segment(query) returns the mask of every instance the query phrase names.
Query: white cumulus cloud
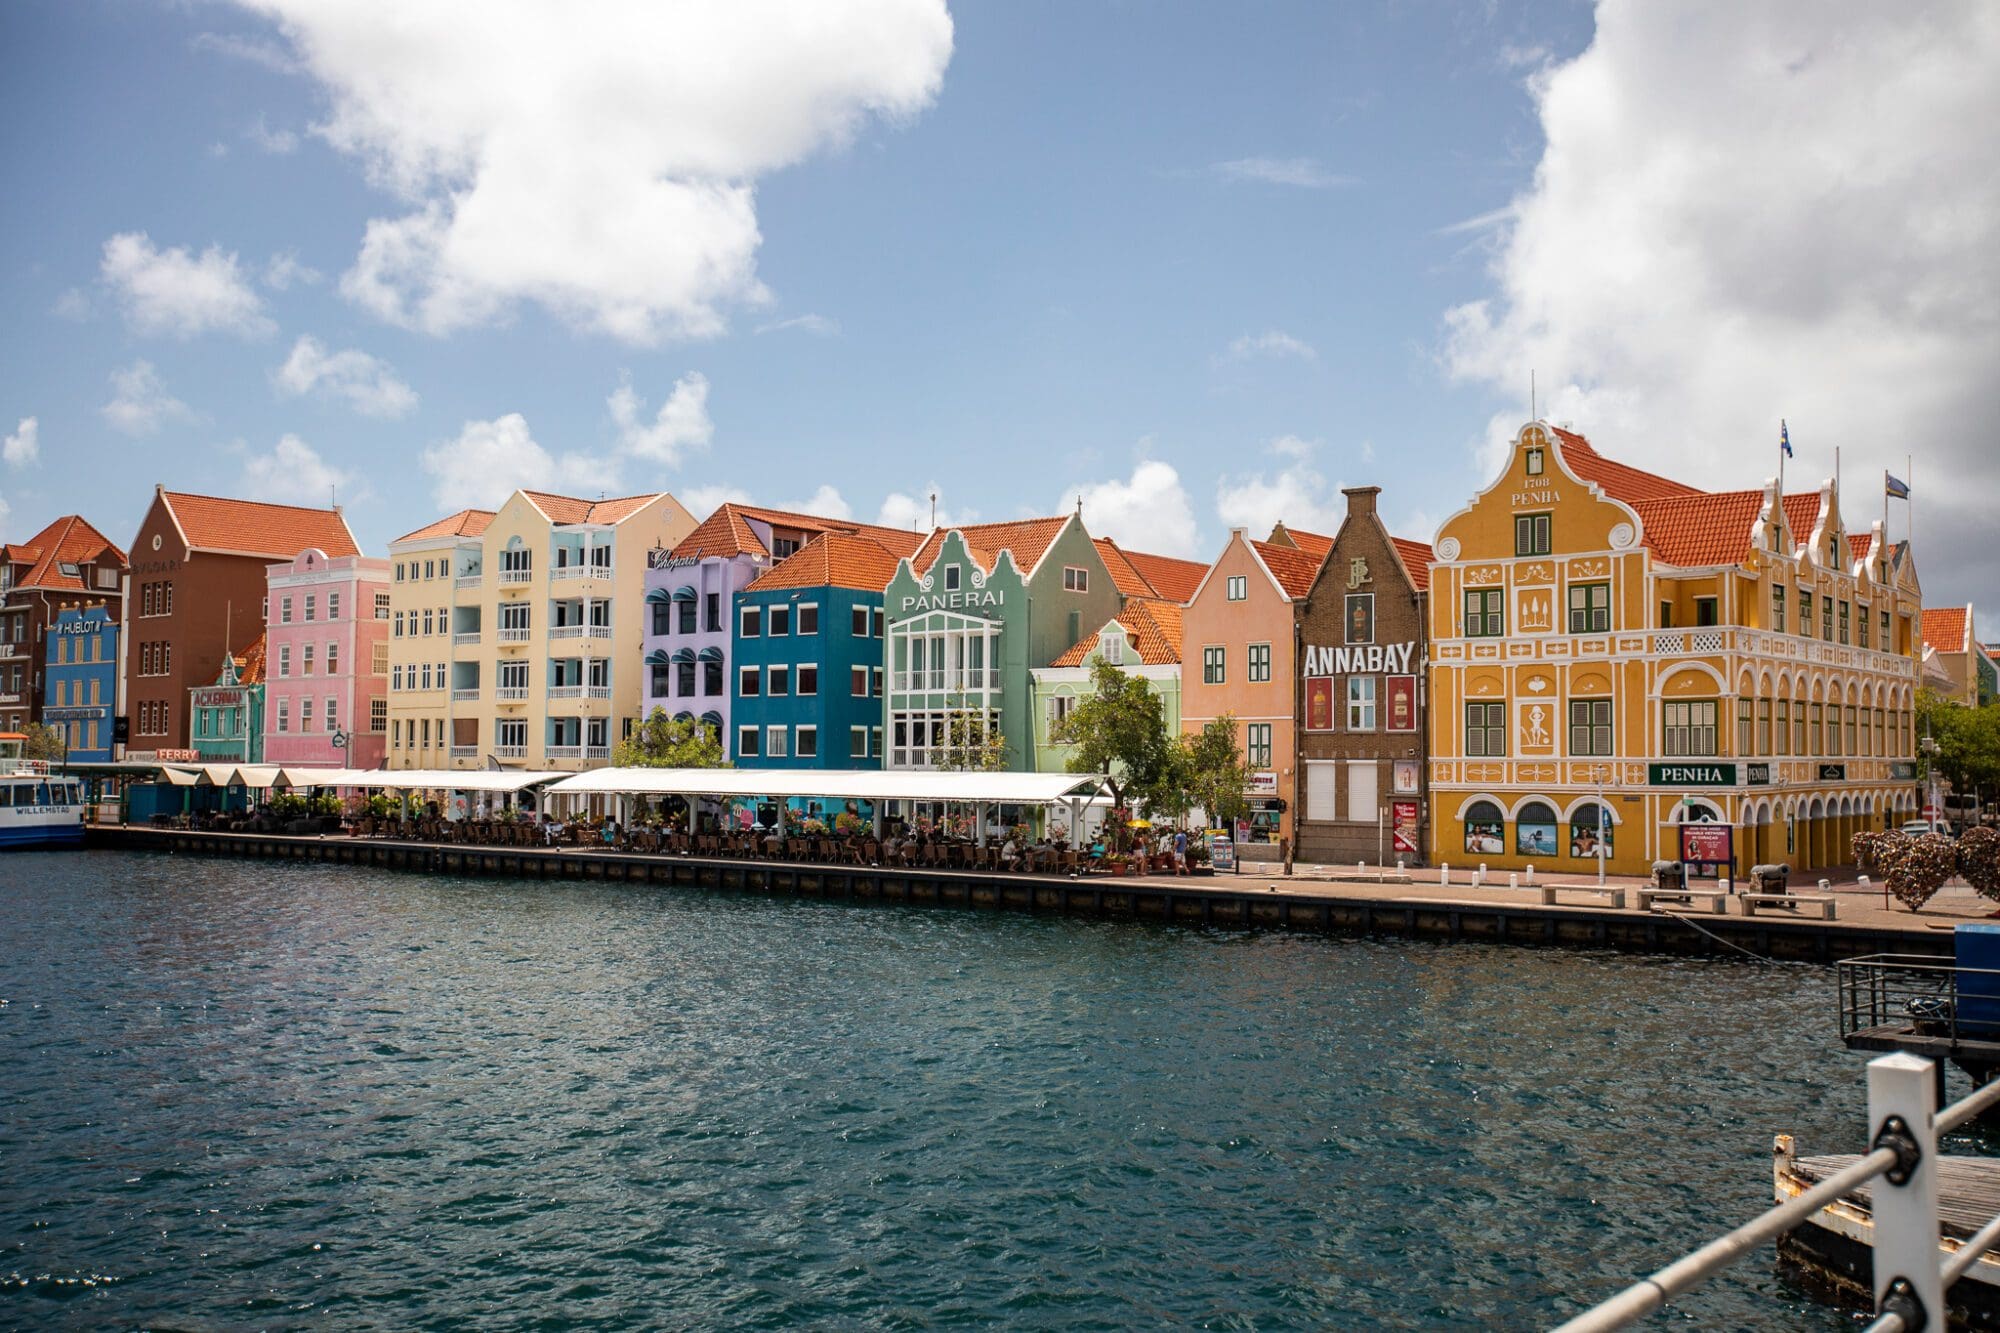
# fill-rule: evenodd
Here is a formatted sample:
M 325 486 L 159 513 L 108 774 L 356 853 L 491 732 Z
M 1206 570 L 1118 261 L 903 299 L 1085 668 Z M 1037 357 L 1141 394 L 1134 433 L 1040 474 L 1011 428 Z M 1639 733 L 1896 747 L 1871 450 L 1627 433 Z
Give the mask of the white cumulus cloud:
M 1330 484 L 1315 462 L 1319 446 L 1292 434 L 1272 440 L 1266 449 L 1283 462 L 1275 469 L 1221 477 L 1216 490 L 1216 513 L 1226 528 L 1245 528 L 1250 537 L 1262 540 L 1280 520 L 1291 528 L 1332 536 L 1345 516 L 1346 504 L 1336 485 Z
M 104 243 L 100 274 L 122 305 L 129 325 L 139 334 L 188 338 L 214 330 L 255 337 L 269 334 L 275 326 L 263 313 L 262 301 L 250 285 L 235 255 L 212 246 L 197 257 L 184 246 L 158 250 L 144 232 L 116 233 Z
M 39 460 L 38 418 L 31 416 L 20 420 L 15 432 L 5 438 L 4 445 L 0 445 L 0 457 L 9 467 L 20 468 L 32 465 Z
M 1305 157 L 1280 158 L 1264 156 L 1255 156 L 1214 163 L 1210 169 L 1227 180 L 1317 189 L 1357 184 L 1356 178 L 1332 172 L 1314 159 Z
M 123 370 L 114 371 L 110 377 L 114 391 L 113 399 L 99 410 L 113 428 L 135 437 L 151 434 L 167 423 L 193 421 L 196 415 L 184 403 L 168 393 L 164 382 L 152 364 L 142 358 Z
M 310 506 L 327 506 L 342 491 L 352 489 L 355 479 L 352 473 L 329 464 L 306 442 L 295 435 L 285 433 L 270 452 L 251 456 L 245 462 L 241 484 L 246 496 L 267 502 Z
M 954 34 L 943 0 L 757 0 L 675 5 L 639 0 L 593 4 L 587 16 L 537 0 L 487 0 L 470 22 L 463 8 L 395 0 L 240 0 L 275 21 L 330 102 L 330 116 L 314 133 L 361 162 L 374 182 L 403 196 L 408 210 L 371 221 L 342 291 L 383 319 L 440 334 L 501 318 L 520 302 L 536 302 L 572 324 L 634 343 L 718 334 L 730 307 L 768 299 L 754 269 L 760 234 L 753 200 L 757 178 L 850 140 L 866 120 L 913 117 L 938 95 Z
M 638 396 L 626 374 L 607 400 L 607 407 L 618 430 L 621 450 L 629 454 L 669 468 L 678 466 L 687 451 L 707 448 L 713 439 L 714 427 L 707 410 L 709 382 L 703 374 L 691 371 L 676 381 L 666 400 L 649 422 L 644 416 L 646 401 Z
M 617 460 L 574 453 L 554 455 L 533 439 L 528 423 L 520 413 L 510 413 L 496 419 L 467 421 L 456 438 L 435 443 L 424 450 L 420 461 L 422 469 L 433 478 L 433 498 L 441 509 L 495 508 L 515 490 L 525 488 L 594 498 L 598 493 L 615 491 L 619 485 Z
M 281 292 L 289 290 L 293 285 L 313 285 L 323 280 L 320 272 L 302 263 L 295 252 L 287 251 L 273 255 L 266 265 L 262 278 L 265 285 L 273 290 Z
M 1275 359 L 1290 358 L 1308 361 L 1317 360 L 1317 351 L 1312 345 L 1280 330 L 1268 330 L 1259 334 L 1243 334 L 1232 340 L 1223 359 L 1230 361 L 1243 361 L 1258 357 L 1266 357 Z
M 355 348 L 331 352 L 314 336 L 301 335 L 284 364 L 273 375 L 273 383 L 286 396 L 319 395 L 341 400 L 363 415 L 392 419 L 405 415 L 417 406 L 418 396 L 385 362 Z
M 1199 538 L 1189 498 L 1177 469 L 1163 460 L 1147 459 L 1138 462 L 1129 478 L 1105 480 L 1065 491 L 1055 513 L 1074 511 L 1081 495 L 1083 523 L 1093 536 L 1113 538 L 1119 545 L 1146 552 L 1191 558 L 1197 555 Z
M 2000 581 L 2000 555 L 1988 540 L 1990 497 L 2000 490 L 2000 453 L 1989 440 L 2000 405 L 2000 245 L 2000 171 L 1995 171 L 1992 127 L 2000 122 L 2000 7 L 1980 5 L 1831 6 L 1808 0 L 1752 5 L 1669 5 L 1603 0 L 1590 46 L 1574 59 L 1544 67 L 1529 79 L 1547 143 L 1529 189 L 1510 203 L 1493 265 L 1495 296 L 1448 312 L 1446 358 L 1451 372 L 1518 404 L 1531 370 L 1538 372 L 1549 418 L 1570 420 L 1613 456 L 1709 487 L 1754 485 L 1777 470 L 1778 419 L 1788 418 L 1797 455 L 1787 485 L 1804 490 L 1834 471 L 1834 447 L 1841 447 L 1850 523 L 1880 515 L 1880 472 L 1916 455 L 1919 552 L 1927 599 L 1964 602 Z M 1489 423 L 1487 449 L 1517 429 L 1525 409 L 1514 405 Z

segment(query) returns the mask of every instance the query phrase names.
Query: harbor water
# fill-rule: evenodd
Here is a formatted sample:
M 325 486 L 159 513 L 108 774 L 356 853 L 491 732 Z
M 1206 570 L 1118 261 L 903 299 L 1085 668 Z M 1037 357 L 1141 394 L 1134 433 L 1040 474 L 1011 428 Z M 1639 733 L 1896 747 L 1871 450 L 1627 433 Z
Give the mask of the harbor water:
M 1808 966 L 1226 932 L 574 883 L 455 880 L 352 867 L 93 852 L 10 855 L 0 866 L 0 1327 L 590 1328 L 1057 1326 L 1528 1328 L 1552 1324 L 1769 1204 L 1772 1133 L 1796 1132 L 1803 1152 L 1853 1151 L 1864 1134 L 1861 1062 L 1838 1047 L 1830 970 Z M 1849 1323 L 1775 1274 L 1767 1252 L 1680 1306 L 1715 1327 L 1832 1329 Z

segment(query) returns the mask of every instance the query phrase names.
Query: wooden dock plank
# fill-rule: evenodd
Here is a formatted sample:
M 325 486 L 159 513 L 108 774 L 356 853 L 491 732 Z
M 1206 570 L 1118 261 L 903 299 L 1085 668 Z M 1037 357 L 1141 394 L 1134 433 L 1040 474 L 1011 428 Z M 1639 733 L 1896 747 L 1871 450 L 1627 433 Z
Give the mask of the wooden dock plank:
M 1939 1211 L 1942 1232 L 1961 1240 L 1969 1237 L 2000 1213 L 2000 1159 L 1972 1158 L 1946 1155 L 1938 1160 Z M 1797 1158 L 1794 1168 L 1800 1176 L 1815 1182 L 1823 1180 L 1859 1160 L 1854 1153 Z M 1871 1203 L 1872 1191 L 1866 1184 L 1846 1196 L 1866 1206 Z

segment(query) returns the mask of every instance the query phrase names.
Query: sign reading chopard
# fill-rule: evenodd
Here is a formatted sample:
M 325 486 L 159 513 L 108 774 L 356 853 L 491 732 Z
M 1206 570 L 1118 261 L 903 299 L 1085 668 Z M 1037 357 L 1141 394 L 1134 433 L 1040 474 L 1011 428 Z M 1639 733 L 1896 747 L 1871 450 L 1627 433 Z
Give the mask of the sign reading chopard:
M 1672 764 L 1657 763 L 1648 765 L 1648 785 L 1676 787 L 1699 786 L 1734 786 L 1737 782 L 1737 768 L 1736 764 L 1682 763 Z
M 1308 645 L 1305 650 L 1303 676 L 1310 677 L 1354 673 L 1373 673 L 1408 674 L 1416 645 L 1411 641 L 1398 644 L 1357 645 L 1350 647 L 1320 647 Z
M 987 606 L 1001 606 L 1004 602 L 1004 591 L 990 589 L 974 589 L 942 593 L 907 595 L 901 599 L 901 610 L 905 612 L 916 610 L 961 609 Z

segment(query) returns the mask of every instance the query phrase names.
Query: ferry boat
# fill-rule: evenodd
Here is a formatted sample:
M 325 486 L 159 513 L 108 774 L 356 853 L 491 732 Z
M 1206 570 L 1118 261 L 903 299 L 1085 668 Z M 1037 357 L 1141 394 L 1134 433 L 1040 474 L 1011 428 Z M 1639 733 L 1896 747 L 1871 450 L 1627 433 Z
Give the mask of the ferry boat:
M 81 846 L 86 808 L 82 782 L 77 778 L 50 774 L 46 761 L 18 760 L 7 768 L 0 768 L 0 849 L 57 846 Z

